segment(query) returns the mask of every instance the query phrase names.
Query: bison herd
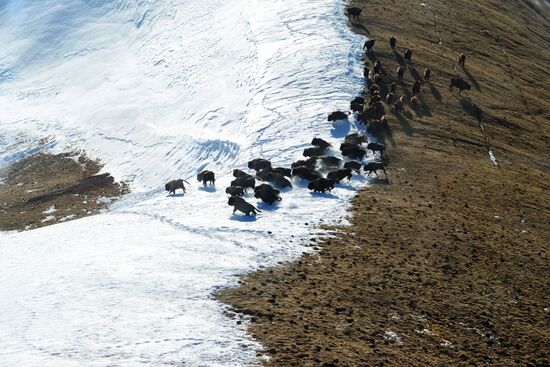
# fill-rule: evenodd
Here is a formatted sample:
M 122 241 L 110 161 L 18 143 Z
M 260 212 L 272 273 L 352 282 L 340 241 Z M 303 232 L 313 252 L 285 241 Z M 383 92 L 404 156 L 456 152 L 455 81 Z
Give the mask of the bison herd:
M 236 169 L 232 172 L 234 178 L 225 190 L 229 197 L 228 204 L 234 208 L 233 214 L 238 211 L 248 216 L 253 216 L 260 211 L 242 198 L 248 190 L 254 190 L 254 197 L 267 204 L 271 205 L 282 200 L 281 190 L 293 188 L 293 182 L 297 180 L 308 182 L 307 188 L 315 193 L 331 192 L 342 180 L 351 181 L 353 174 L 361 174 L 362 168 L 369 176 L 373 173 L 378 177 L 377 171 L 386 172 L 384 162 L 378 162 L 362 163 L 368 151 L 383 157 L 386 151 L 385 145 L 373 142 L 369 143 L 366 137 L 357 133 L 347 135 L 340 146 L 340 152 L 344 158 L 340 158 L 330 155 L 332 144 L 318 137 L 312 139 L 311 146 L 303 151 L 304 159 L 291 163 L 290 168 L 284 167 L 274 167 L 269 160 L 258 158 L 248 162 L 248 168 L 255 173 L 248 173 L 240 169 Z M 215 173 L 206 169 L 197 175 L 197 180 L 205 185 L 215 185 Z M 176 189 L 182 189 L 185 194 L 184 180 L 178 179 L 165 184 L 165 189 L 174 194 Z
M 342 180 L 351 180 L 354 174 L 361 174 L 361 170 L 369 176 L 374 173 L 378 178 L 378 172 L 383 171 L 387 180 L 386 165 L 386 146 L 378 142 L 369 142 L 366 136 L 356 133 L 348 134 L 338 148 L 343 159 L 330 155 L 334 148 L 330 143 L 318 137 L 312 138 L 311 146 L 303 150 L 303 159 L 294 162 L 289 167 L 273 167 L 270 161 L 260 158 L 248 161 L 248 167 L 254 174 L 238 169 L 233 170 L 233 180 L 225 190 L 229 196 L 228 205 L 233 206 L 233 213 L 238 211 L 248 216 L 256 215 L 260 210 L 242 198 L 249 189 L 254 191 L 254 197 L 270 205 L 282 200 L 281 190 L 293 188 L 293 180 L 307 181 L 307 188 L 315 193 L 331 192 Z M 381 61 L 373 55 L 376 42 L 373 38 L 364 43 L 363 50 L 374 59 L 373 70 L 366 66 L 364 68 L 364 75 L 367 81 L 364 96 L 355 97 L 350 103 L 350 111 L 335 111 L 329 114 L 327 120 L 330 122 L 348 119 L 352 112 L 356 113 L 359 121 L 367 125 L 367 132 L 380 139 L 388 128 L 384 105 L 382 103 L 381 90 L 387 91 L 384 101 L 397 115 L 403 112 L 405 104 L 409 103 L 414 108 L 418 107 L 418 97 L 422 88 L 421 80 L 416 80 L 411 89 L 412 95 L 409 101 L 403 96 L 397 97 L 397 86 L 394 81 L 387 90 L 382 75 L 387 75 Z M 403 52 L 404 65 L 397 69 L 397 80 L 403 80 L 407 65 L 412 65 L 413 51 L 408 48 Z M 206 169 L 197 175 L 197 179 L 205 186 L 215 184 L 215 173 Z M 451 78 L 449 87 L 451 91 L 456 87 L 460 92 L 471 89 L 469 83 L 460 78 Z M 171 195 L 179 188 L 185 193 L 184 179 L 169 181 L 164 187 Z M 361 8 L 347 8 L 346 13 L 350 20 L 360 18 Z M 425 68 L 423 76 L 424 82 L 429 83 L 432 70 Z M 380 160 L 364 163 L 369 151 Z M 389 41 L 390 48 L 396 52 L 397 40 L 394 36 Z M 461 54 L 458 61 L 464 68 L 466 56 Z M 263 182 L 257 186 L 257 181 Z

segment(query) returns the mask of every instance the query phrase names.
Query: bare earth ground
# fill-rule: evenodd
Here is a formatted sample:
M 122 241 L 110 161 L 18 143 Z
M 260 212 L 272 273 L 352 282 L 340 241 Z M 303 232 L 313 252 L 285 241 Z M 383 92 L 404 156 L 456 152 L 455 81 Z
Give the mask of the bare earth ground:
M 407 106 L 404 116 L 390 114 L 391 136 L 387 136 L 390 185 L 381 180 L 363 190 L 353 201 L 354 222 L 336 238 L 318 244 L 320 251 L 279 267 L 259 271 L 243 277 L 239 288 L 222 291 L 218 296 L 238 313 L 237 323 L 244 317 L 250 321 L 249 332 L 264 345 L 267 366 L 550 366 L 550 134 L 549 13 L 528 1 L 512 0 L 431 0 L 425 1 L 355 0 L 350 4 L 364 9 L 355 30 L 377 40 L 375 51 L 386 71 L 385 82 L 394 82 L 404 49 L 412 48 L 414 67 L 408 69 L 397 94 L 410 96 L 412 83 L 429 66 L 432 70 L 432 82 L 423 84 L 418 112 Z M 448 79 L 457 75 L 472 83 L 472 90 L 460 96 L 449 93 Z M 397 55 L 390 51 L 387 39 L 393 35 L 398 39 Z M 461 51 L 468 55 L 465 70 L 455 63 Z M 489 159 L 489 149 L 495 154 L 498 166 Z
M 102 166 L 98 161 L 92 160 L 81 154 L 73 153 L 52 155 L 54 154 L 39 153 L 21 160 L 11 165 L 3 175 L 0 185 L 0 230 L 21 230 L 32 229 L 95 214 L 108 207 L 111 202 L 128 190 L 125 184 L 115 183 L 114 178 L 108 174 L 98 174 Z

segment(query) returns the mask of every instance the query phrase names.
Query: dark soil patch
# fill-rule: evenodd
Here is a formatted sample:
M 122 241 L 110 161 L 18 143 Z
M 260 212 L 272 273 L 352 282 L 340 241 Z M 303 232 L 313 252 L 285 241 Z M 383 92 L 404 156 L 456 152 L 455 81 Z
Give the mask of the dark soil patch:
M 102 166 L 98 161 L 73 153 L 55 155 L 51 154 L 39 153 L 21 160 L 11 165 L 6 171 L 5 176 L 0 186 L 0 202 L 2 206 L 0 212 L 0 230 L 20 230 L 31 229 L 92 215 L 108 207 L 111 202 L 127 191 L 127 185 L 116 182 L 108 173 L 98 174 Z

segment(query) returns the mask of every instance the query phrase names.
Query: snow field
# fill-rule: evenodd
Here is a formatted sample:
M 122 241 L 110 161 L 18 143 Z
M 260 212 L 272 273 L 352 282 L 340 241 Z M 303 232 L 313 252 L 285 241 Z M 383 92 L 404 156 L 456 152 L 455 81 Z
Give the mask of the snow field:
M 367 180 L 359 176 L 337 187 L 332 194 L 312 195 L 301 182 L 295 182 L 294 189 L 283 191 L 281 203 L 273 208 L 258 202 L 250 192 L 245 199 L 263 210 L 255 219 L 233 214 L 224 191 L 234 168 L 245 169 L 247 160 L 260 157 L 272 160 L 274 166 L 290 166 L 315 135 L 333 142 L 335 149 L 346 132 L 355 130 L 355 123 L 339 123 L 334 127 L 326 122 L 326 115 L 334 109 L 348 110 L 350 100 L 361 91 L 361 39 L 347 30 L 342 2 L 331 0 L 269 1 L 265 0 L 185 1 L 17 0 L 0 7 L 0 39 L 6 47 L 0 50 L 0 167 L 35 151 L 39 139 L 49 137 L 43 149 L 54 152 L 82 149 L 106 163 L 105 171 L 120 179 L 132 179 L 132 191 L 104 214 L 23 233 L 0 233 L 0 281 L 3 287 L 0 303 L 0 364 L 8 366 L 137 366 L 238 366 L 255 364 L 257 345 L 245 332 L 222 314 L 225 307 L 211 298 L 213 290 L 235 284 L 238 274 L 299 256 L 318 225 L 346 223 L 348 201 Z M 165 181 L 182 177 L 192 182 L 186 195 L 169 196 L 162 190 Z M 204 188 L 193 177 L 205 167 L 217 173 L 216 188 Z

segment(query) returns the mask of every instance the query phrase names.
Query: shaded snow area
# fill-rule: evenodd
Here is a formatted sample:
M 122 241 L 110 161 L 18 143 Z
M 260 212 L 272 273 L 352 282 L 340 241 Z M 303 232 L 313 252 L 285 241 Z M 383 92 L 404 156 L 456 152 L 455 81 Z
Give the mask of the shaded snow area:
M 332 194 L 312 195 L 301 182 L 282 194 L 283 200 L 277 207 L 262 205 L 249 193 L 245 199 L 263 210 L 255 219 L 233 214 L 223 188 L 229 185 L 233 168 L 245 169 L 247 160 L 260 157 L 272 160 L 275 166 L 290 166 L 315 135 L 335 142 L 356 125 L 340 123 L 334 129 L 326 120 L 327 113 L 337 109 L 348 110 L 350 100 L 362 90 L 361 39 L 347 30 L 342 2 L 333 0 L 206 0 L 4 0 L 0 8 L 0 168 L 35 151 L 41 140 L 43 150 L 61 152 L 82 149 L 91 157 L 101 159 L 114 177 L 131 181 L 132 193 L 115 203 L 105 214 L 20 233 L 0 233 L 0 366 L 236 366 L 255 365 L 257 345 L 235 321 L 222 316 L 225 306 L 212 299 L 212 291 L 236 283 L 238 274 L 299 256 L 318 225 L 345 223 L 346 208 L 357 187 L 367 183 L 359 176 L 337 187 Z M 191 182 L 186 195 L 169 196 L 163 191 L 165 181 L 184 177 Z M 218 173 L 215 188 L 202 188 L 193 177 L 205 167 Z

